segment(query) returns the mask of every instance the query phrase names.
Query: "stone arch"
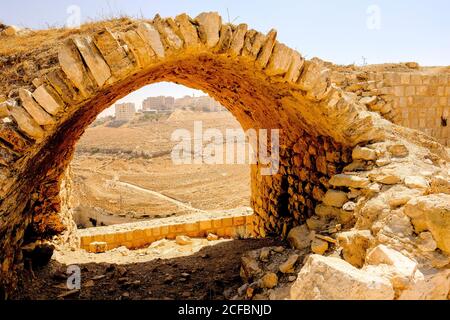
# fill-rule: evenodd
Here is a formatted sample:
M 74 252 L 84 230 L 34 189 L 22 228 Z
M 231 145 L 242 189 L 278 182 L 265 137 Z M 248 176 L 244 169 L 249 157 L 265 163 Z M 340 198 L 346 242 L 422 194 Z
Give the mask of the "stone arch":
M 64 203 L 61 191 L 62 176 L 71 159 L 76 141 L 100 112 L 116 100 L 145 85 L 161 81 L 174 82 L 205 91 L 228 108 L 245 129 L 281 129 L 281 167 L 278 175 L 262 176 L 258 165 L 252 167 L 252 205 L 258 218 L 255 223 L 255 237 L 276 234 L 285 236 L 291 228 L 304 223 L 308 219 L 333 219 L 345 228 L 370 229 L 378 218 L 371 215 L 366 207 L 372 198 L 382 202 L 380 214 L 390 212 L 389 196 L 379 198 L 381 193 L 388 192 L 393 184 L 403 185 L 405 176 L 413 175 L 415 167 L 433 166 L 433 174 L 439 171 L 448 179 L 440 159 L 449 160 L 446 150 L 440 145 L 397 126 L 369 111 L 352 96 L 331 82 L 329 69 L 317 59 L 306 61 L 299 53 L 276 40 L 277 32 L 273 29 L 266 35 L 250 29 L 244 23 L 237 26 L 224 23 L 217 13 L 203 13 L 193 19 L 184 14 L 174 18 L 118 22 L 112 27 L 77 33 L 55 44 L 59 46 L 58 52 L 49 54 L 46 66 L 33 81 L 8 93 L 9 100 L 2 103 L 1 108 L 11 121 L 3 122 L 0 132 L 0 174 L 2 178 L 0 188 L 0 260 L 3 286 L 8 287 L 15 281 L 15 273 L 22 259 L 20 247 L 29 242 L 49 238 L 64 231 L 66 223 L 59 214 Z M 344 203 L 330 204 L 333 193 L 340 193 L 354 192 L 353 208 L 342 209 Z M 412 165 L 410 169 L 394 173 L 400 164 L 390 158 L 401 158 Z

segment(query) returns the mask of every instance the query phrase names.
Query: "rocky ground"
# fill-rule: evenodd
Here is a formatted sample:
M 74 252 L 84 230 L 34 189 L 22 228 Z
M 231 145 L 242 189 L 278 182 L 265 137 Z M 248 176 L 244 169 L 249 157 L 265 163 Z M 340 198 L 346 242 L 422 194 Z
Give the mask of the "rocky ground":
M 220 300 L 233 298 L 243 284 L 240 274 L 241 256 L 247 252 L 255 249 L 284 245 L 281 241 L 271 239 L 249 240 L 216 240 L 211 241 L 196 239 L 192 239 L 194 243 L 187 245 L 180 245 L 173 241 L 164 241 L 154 244 L 146 249 L 131 251 L 122 248 L 106 253 L 97 255 L 79 251 L 56 252 L 50 264 L 43 268 L 27 272 L 21 291 L 17 293 L 14 299 L 52 300 L 57 299 L 96 300 L 118 300 L 127 299 L 138 300 L 161 299 L 181 299 L 196 300 L 209 299 Z M 69 290 L 66 283 L 68 278 L 67 271 L 68 265 L 77 264 L 81 269 L 81 290 Z

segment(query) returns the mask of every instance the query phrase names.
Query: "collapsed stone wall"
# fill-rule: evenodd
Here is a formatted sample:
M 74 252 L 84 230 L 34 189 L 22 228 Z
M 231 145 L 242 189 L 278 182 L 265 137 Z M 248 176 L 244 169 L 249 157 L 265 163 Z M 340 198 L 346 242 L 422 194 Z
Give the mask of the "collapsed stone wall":
M 35 240 L 50 239 L 67 229 L 63 207 L 68 195 L 60 192 L 66 170 L 73 156 L 76 142 L 96 116 L 115 101 L 141 87 L 159 81 L 171 81 L 205 91 L 230 110 L 244 129 L 281 129 L 280 172 L 272 176 L 261 175 L 262 163 L 252 167 L 252 201 L 256 214 L 255 229 L 257 236 L 286 235 L 297 225 L 323 233 L 322 237 L 332 241 L 339 231 L 368 232 L 371 240 L 358 254 L 364 260 L 368 249 L 380 242 L 398 250 L 404 250 L 422 266 L 439 269 L 448 265 L 448 207 L 438 207 L 435 212 L 445 212 L 437 217 L 420 208 L 441 199 L 443 204 L 449 191 L 448 152 L 443 146 L 424 134 L 395 125 L 369 109 L 372 105 L 356 94 L 341 84 L 333 83 L 333 67 L 315 59 L 307 61 L 297 52 L 276 41 L 277 32 L 273 29 L 265 36 L 243 24 L 236 26 L 224 24 L 217 13 L 204 13 L 193 19 L 183 14 L 174 19 L 132 20 L 110 22 L 111 28 L 97 27 L 81 29 L 42 45 L 43 49 L 36 55 L 23 57 L 28 64 L 44 66 L 38 73 L 33 69 L 21 77 L 20 87 L 1 78 L 0 84 L 7 92 L 1 93 L 0 110 L 2 121 L 0 125 L 0 173 L 2 178 L 0 188 L 0 261 L 1 267 L 0 290 L 5 296 L 16 285 L 23 261 L 22 248 Z M 437 244 L 424 255 L 415 249 L 422 238 L 431 239 Z M 352 241 L 360 241 L 358 235 L 341 244 L 344 260 L 348 259 Z M 424 197 L 422 202 L 415 204 L 410 202 L 416 193 Z M 387 119 L 391 114 L 381 112 Z

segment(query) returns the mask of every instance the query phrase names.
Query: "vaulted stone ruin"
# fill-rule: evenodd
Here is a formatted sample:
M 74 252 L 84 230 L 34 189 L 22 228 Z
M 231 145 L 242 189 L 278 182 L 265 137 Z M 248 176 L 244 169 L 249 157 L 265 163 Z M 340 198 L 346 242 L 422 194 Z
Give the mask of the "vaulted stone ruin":
M 0 81 L 0 174 L 0 291 L 3 298 L 13 291 L 23 268 L 23 248 L 38 241 L 57 239 L 60 243 L 77 242 L 67 200 L 70 196 L 70 182 L 64 181 L 64 174 L 73 156 L 76 142 L 98 114 L 117 100 L 146 85 L 163 81 L 173 82 L 204 91 L 223 105 L 235 116 L 244 129 L 281 129 L 280 172 L 271 176 L 261 175 L 261 165 L 252 165 L 252 206 L 256 216 L 253 227 L 253 237 L 294 236 L 296 232 L 312 232 L 340 252 L 337 258 L 311 256 L 296 286 L 303 292 L 311 291 L 311 286 L 319 288 L 325 298 L 340 298 L 339 294 L 325 294 L 335 282 L 322 283 L 316 273 L 329 267 L 339 280 L 340 263 L 363 273 L 379 265 L 389 266 L 389 277 L 372 296 L 353 283 L 349 284 L 361 298 L 397 298 L 421 288 L 431 295 L 436 292 L 432 279 L 439 279 L 439 298 L 447 297 L 450 284 L 450 181 L 448 145 L 450 137 L 447 122 L 450 105 L 450 70 L 422 70 L 415 64 L 359 68 L 335 66 L 317 59 L 305 60 L 299 53 L 276 40 L 278 32 L 271 30 L 267 35 L 251 29 L 246 24 L 234 25 L 224 23 L 217 13 L 203 13 L 194 19 L 185 15 L 164 19 L 158 16 L 151 21 L 122 19 L 82 26 L 79 30 L 52 30 L 44 37 L 38 32 L 27 33 L 27 43 L 1 58 L 2 77 Z M 396 265 L 396 254 L 413 266 L 406 270 Z M 302 293 L 291 298 L 318 298 Z M 5 36 L 1 42 L 13 41 Z M 431 298 L 426 293 L 419 298 Z M 409 129 L 402 124 L 425 132 Z

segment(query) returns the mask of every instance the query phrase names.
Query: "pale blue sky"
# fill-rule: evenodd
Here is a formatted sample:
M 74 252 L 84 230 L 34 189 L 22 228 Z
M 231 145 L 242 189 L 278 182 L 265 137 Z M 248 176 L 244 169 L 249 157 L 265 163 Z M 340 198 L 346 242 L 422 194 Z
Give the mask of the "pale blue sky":
M 31 28 L 45 28 L 49 26 L 64 26 L 70 14 L 66 10 L 72 5 L 77 5 L 81 10 L 81 21 L 95 20 L 120 15 L 151 18 L 158 12 L 163 16 L 174 16 L 182 12 L 186 12 L 194 17 L 202 11 L 218 11 L 226 21 L 229 13 L 230 20 L 236 23 L 247 23 L 252 28 L 265 32 L 274 27 L 279 31 L 279 40 L 298 50 L 308 58 L 317 57 L 339 64 L 361 64 L 365 61 L 370 64 L 388 62 L 416 61 L 423 65 L 450 65 L 450 0 L 429 0 L 425 1 L 407 0 L 281 0 L 261 0 L 257 1 L 241 0 L 197 0 L 193 1 L 181 0 L 49 0 L 31 1 L 19 0 L 9 1 L 1 0 L 0 5 L 0 22 Z M 193 91 L 180 89 L 170 86 L 160 85 L 147 92 L 152 95 L 161 93 L 179 96 Z

